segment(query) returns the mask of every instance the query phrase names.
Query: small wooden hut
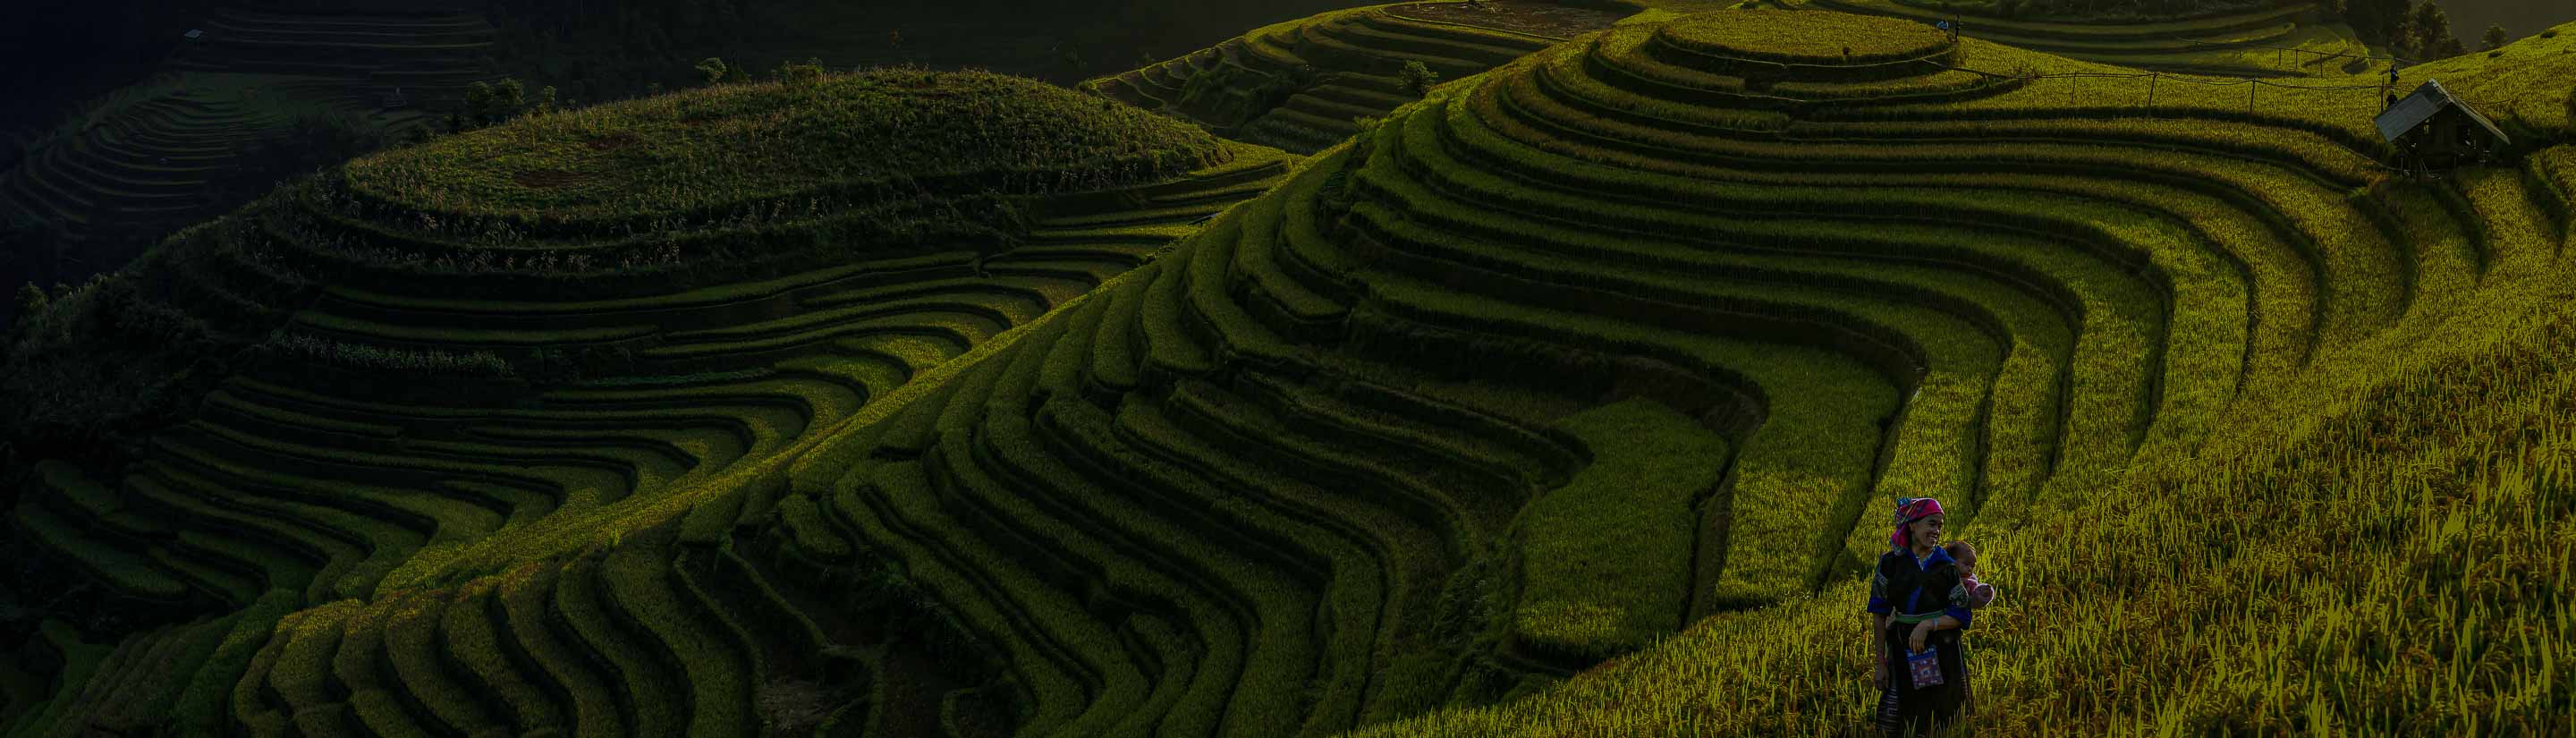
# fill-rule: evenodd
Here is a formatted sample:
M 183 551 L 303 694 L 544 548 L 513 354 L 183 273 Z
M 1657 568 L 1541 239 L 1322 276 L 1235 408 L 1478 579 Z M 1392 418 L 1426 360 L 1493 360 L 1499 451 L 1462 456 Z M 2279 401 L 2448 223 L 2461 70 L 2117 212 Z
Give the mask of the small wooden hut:
M 2508 136 L 2481 114 L 2453 95 L 2437 81 L 2428 81 L 2375 118 L 2376 128 L 2397 150 L 2399 168 L 2422 175 L 2451 169 L 2467 164 L 2492 161 L 2504 152 L 2510 143 Z

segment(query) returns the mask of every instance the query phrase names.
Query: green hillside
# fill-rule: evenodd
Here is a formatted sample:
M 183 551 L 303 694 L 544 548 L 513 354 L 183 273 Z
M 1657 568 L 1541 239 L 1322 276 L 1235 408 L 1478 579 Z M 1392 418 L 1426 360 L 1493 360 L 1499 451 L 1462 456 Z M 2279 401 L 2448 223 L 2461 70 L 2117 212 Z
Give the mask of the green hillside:
M 2504 161 L 2416 179 L 2392 169 L 2377 69 L 2252 70 L 2159 43 L 2270 28 L 2237 14 L 1953 37 L 1895 12 L 1841 13 L 1824 1 L 1710 13 L 1681 3 L 1564 39 L 1489 46 L 1490 27 L 1424 22 L 1423 3 L 1325 13 L 1071 91 L 1001 75 L 898 69 L 707 89 L 537 117 L 354 161 L 168 240 L 127 271 L 44 301 L 0 356 L 0 482 L 13 491 L 0 596 L 0 734 L 863 736 L 1821 735 L 1862 733 L 1876 703 L 1859 615 L 1895 497 L 1936 495 L 2005 596 L 1967 631 L 1981 734 L 2553 734 L 2575 703 L 2571 522 L 2566 244 L 2576 236 L 2576 34 L 2406 69 L 2400 90 L 2438 78 L 2514 137 Z M 1278 127 L 1394 63 L 1445 59 L 1440 85 L 1373 97 L 1346 129 Z

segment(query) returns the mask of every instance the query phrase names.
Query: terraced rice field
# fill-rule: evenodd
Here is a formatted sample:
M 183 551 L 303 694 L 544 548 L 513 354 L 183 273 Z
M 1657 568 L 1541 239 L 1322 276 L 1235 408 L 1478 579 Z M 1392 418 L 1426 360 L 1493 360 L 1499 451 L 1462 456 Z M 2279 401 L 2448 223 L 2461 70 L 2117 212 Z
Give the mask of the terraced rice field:
M 1406 62 L 1419 62 L 1445 81 L 1476 74 L 1576 34 L 1609 26 L 1620 14 L 1525 2 L 1495 2 L 1469 13 L 1462 1 L 1391 4 L 1331 12 L 1270 26 L 1172 60 L 1084 83 L 1079 88 L 1108 98 L 1194 120 L 1222 135 L 1301 153 L 1318 151 L 1355 133 L 1359 118 L 1376 118 L 1419 96 L 1398 74 Z
M 1926 22 L 1956 20 L 1967 37 L 2083 60 L 2175 73 L 2268 77 L 2350 74 L 2385 70 L 2387 61 L 2354 38 L 2347 27 L 2313 25 L 2318 8 L 2310 4 L 2292 4 L 2154 23 L 2080 23 L 2019 20 L 1948 12 L 1901 0 L 1809 0 L 1805 7 L 1853 13 L 1875 14 Z
M 256 138 L 265 129 L 283 122 L 273 109 L 247 104 L 233 93 L 242 80 L 216 75 L 178 76 L 104 103 L 30 148 L 29 158 L 0 173 L 0 203 L 26 216 L 61 225 L 76 238 L 90 233 L 94 224 L 193 216 L 203 210 L 206 185 L 233 165 L 236 148 Z
M 203 36 L 180 47 L 164 65 L 162 77 L 111 94 L 38 139 L 27 160 L 0 171 L 0 207 L 65 227 L 75 254 L 97 271 L 124 264 L 134 253 L 98 253 L 100 238 L 162 233 L 217 215 L 239 202 L 219 202 L 211 184 L 242 168 L 247 145 L 285 130 L 297 116 L 336 112 L 353 116 L 394 136 L 431 123 L 429 111 L 457 108 L 468 84 L 500 78 L 490 61 L 495 30 L 478 14 L 398 15 L 224 8 L 206 18 Z M 384 109 L 381 96 L 400 90 L 407 106 Z
M 497 30 L 479 13 L 440 12 L 415 14 L 293 11 L 229 8 L 218 10 L 205 21 L 204 36 L 181 48 L 168 64 L 171 69 L 269 74 L 301 79 L 278 79 L 277 94 L 292 94 L 350 110 L 376 111 L 382 94 L 400 88 L 412 110 L 444 110 L 456 107 L 471 82 L 496 80 L 500 75 L 490 62 Z
M 234 612 L 275 602 L 296 614 L 230 658 L 249 674 L 235 684 L 170 685 L 182 719 L 272 731 L 408 733 L 563 730 L 706 736 L 760 731 L 751 690 L 776 678 L 801 684 L 822 709 L 859 705 L 829 723 L 851 730 L 974 697 L 989 677 L 963 663 L 947 682 L 937 676 L 962 645 L 936 643 L 917 603 L 888 594 L 869 616 L 847 588 L 817 590 L 811 569 L 791 576 L 724 551 L 739 518 L 765 518 L 786 488 L 787 463 L 902 388 L 1143 264 L 1209 216 L 1282 180 L 1297 160 L 1273 149 L 1225 142 L 1206 168 L 1130 186 L 1015 197 L 1017 246 L 967 243 L 672 293 L 619 295 L 510 288 L 504 276 L 422 273 L 415 264 L 353 262 L 357 237 L 393 238 L 408 225 L 372 220 L 305 189 L 244 212 L 247 230 L 222 226 L 144 268 L 188 274 L 166 305 L 274 353 L 229 374 L 118 478 L 100 479 L 62 461 L 43 461 L 15 523 L 27 541 L 115 589 L 125 605 Z M 109 695 L 68 695 L 48 709 L 97 719 L 133 707 Z M 524 565 L 604 545 L 630 553 L 566 567 Z M 870 692 L 871 676 L 895 662 L 906 682 Z M 183 629 L 207 650 L 227 634 L 209 626 Z M 118 658 L 99 666 L 122 680 L 139 668 Z M 525 627 L 551 618 L 567 629 L 554 637 Z M 30 716 L 31 725 L 82 724 L 71 718 Z M 816 653 L 826 632 L 839 637 L 834 655 Z
M 573 250 L 640 240 L 627 213 L 483 165 L 530 151 L 588 162 L 577 118 L 535 120 L 466 140 L 488 157 L 390 156 L 353 167 L 358 190 L 304 189 L 206 231 L 225 248 L 158 256 L 201 279 L 179 297 L 267 350 L 226 375 L 117 479 L 48 458 L 13 522 L 25 539 L 120 601 L 222 614 L 107 641 L 52 622 L 36 638 L 43 665 L 0 666 L 0 728 L 17 735 L 156 721 L 260 735 L 1169 736 L 1817 734 L 1866 722 L 1866 661 L 1850 621 L 1892 497 L 1936 495 L 2034 606 L 2112 618 L 2041 623 L 2009 607 L 1980 616 L 1975 637 L 2022 660 L 1978 663 L 1995 730 L 2111 732 L 2141 714 L 2194 730 L 2543 731 L 2566 687 L 2544 673 L 2565 654 L 2565 537 L 2563 379 L 2530 377 L 2531 355 L 2425 386 L 2416 362 L 2475 354 L 2506 325 L 2575 336 L 2557 306 L 2576 160 L 2562 141 L 2433 182 L 2391 178 L 2366 98 L 2310 89 L 2250 112 L 2233 91 L 2184 88 L 2118 107 L 1924 61 L 1972 60 L 2051 73 L 2125 71 L 1881 16 L 1741 10 L 1623 26 L 1501 58 L 1299 158 L 1115 111 L 1081 121 L 1191 172 L 1008 199 L 1002 236 L 676 290 L 570 272 L 436 269 L 368 253 Z M 1404 26 L 1380 7 L 1270 28 L 1088 89 L 1114 98 L 1220 68 L 1358 53 Z M 2575 59 L 2535 40 L 2497 69 L 2469 60 L 2419 70 L 2540 112 L 2565 106 L 2526 92 Z M 545 233 L 441 240 L 430 220 L 506 215 L 541 199 L 576 213 L 511 221 Z M 756 210 L 830 188 L 639 193 Z M 2321 572 L 2314 561 L 2391 555 L 2357 548 L 2396 536 L 2415 565 Z M 2382 628 L 2458 655 L 2409 657 L 2349 637 Z M 2490 387 L 2523 399 L 2479 413 L 2440 404 Z M 966 123 L 953 128 L 1014 145 L 1097 151 Z M 2379 691 L 2280 686 L 2290 668 L 2328 685 L 2350 673 Z M 2458 431 L 2448 444 L 2420 463 L 2388 446 Z M 653 179 L 732 182 L 744 172 L 694 171 Z M 2476 465 L 2529 462 L 2543 485 Z M 1037 111 L 1092 109 L 1059 89 Z M 722 90 L 665 106 L 705 111 Z M 2356 396 L 2379 415 L 2337 415 Z

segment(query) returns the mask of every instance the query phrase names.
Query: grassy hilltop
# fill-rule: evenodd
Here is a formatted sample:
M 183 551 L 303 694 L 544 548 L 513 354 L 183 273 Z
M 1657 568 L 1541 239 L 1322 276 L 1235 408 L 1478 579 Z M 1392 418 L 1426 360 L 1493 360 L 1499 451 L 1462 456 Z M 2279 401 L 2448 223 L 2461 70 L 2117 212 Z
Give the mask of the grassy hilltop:
M 1071 91 L 990 75 L 899 70 L 712 89 L 540 117 L 353 162 L 169 240 L 129 271 L 50 301 L 0 365 L 14 499 L 0 669 L 0 735 L 76 735 L 88 728 L 259 735 L 1375 736 L 1844 734 L 1868 723 L 1868 645 L 1857 618 L 1892 497 L 1938 495 L 2005 597 L 1968 631 L 1982 734 L 2551 734 L 2576 702 L 2571 604 L 2569 367 L 2576 29 L 2406 71 L 2404 89 L 2438 77 L 2515 135 L 2511 159 L 2422 181 L 2393 174 L 2373 76 L 2321 64 L 2246 76 L 2196 76 L 2246 59 L 2155 43 L 2185 32 L 2273 34 L 2269 9 L 2145 30 L 2016 28 L 2059 52 L 1821 7 L 1894 5 L 1844 0 L 1785 10 L 1668 11 L 1517 50 L 1396 5 L 1326 14 Z M 1404 59 L 1455 63 L 1436 86 L 1355 96 Z M 1226 140 L 1261 115 L 1312 157 Z M 1348 133 L 1277 125 L 1369 105 Z M 1349 68 L 1286 84 L 1282 54 Z

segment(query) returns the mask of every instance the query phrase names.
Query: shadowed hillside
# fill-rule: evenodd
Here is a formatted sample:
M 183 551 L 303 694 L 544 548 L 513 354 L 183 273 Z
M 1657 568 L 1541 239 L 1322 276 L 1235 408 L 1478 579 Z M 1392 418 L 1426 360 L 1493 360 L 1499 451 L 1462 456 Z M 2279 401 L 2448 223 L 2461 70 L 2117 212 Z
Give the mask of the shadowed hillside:
M 183 726 L 264 725 L 257 704 L 297 713 L 313 693 L 282 689 L 274 702 L 233 696 L 242 669 L 272 669 L 244 648 L 289 643 L 248 634 L 336 624 L 351 605 L 401 607 L 405 623 L 422 616 L 418 599 L 375 599 L 428 588 L 449 599 L 490 575 L 537 576 L 538 596 L 593 576 L 522 567 L 595 546 L 650 542 L 655 572 L 684 559 L 724 587 L 761 586 L 729 565 L 768 567 L 670 547 L 682 521 L 696 518 L 694 544 L 720 543 L 746 491 L 778 483 L 787 459 L 899 387 L 1141 262 L 1197 215 L 1284 170 L 1282 156 L 1017 78 L 890 71 L 786 85 L 732 86 L 533 119 L 380 156 L 284 189 L 242 211 L 184 234 L 125 272 L 62 297 L 21 330 L 0 381 L 11 405 L 12 573 L 12 659 L 13 713 L 29 727 L 171 721 Z M 67 694 L 20 715 L 50 678 L 153 678 L 85 646 L 129 633 L 184 654 L 175 678 L 130 687 L 168 699 L 136 702 L 129 691 Z M 875 667 L 795 651 L 777 677 L 837 709 Z M 869 625 L 858 639 L 919 631 Z M 573 641 L 543 649 L 627 647 Z

